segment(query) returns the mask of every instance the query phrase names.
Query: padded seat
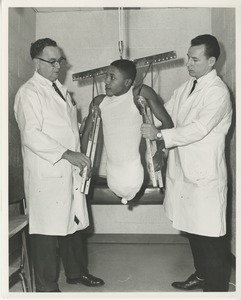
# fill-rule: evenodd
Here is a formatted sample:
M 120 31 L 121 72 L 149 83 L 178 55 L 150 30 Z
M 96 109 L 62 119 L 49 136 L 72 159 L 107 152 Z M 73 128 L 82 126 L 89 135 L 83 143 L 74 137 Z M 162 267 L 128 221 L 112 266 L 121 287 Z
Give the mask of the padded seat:
M 87 199 L 89 204 L 119 204 L 123 205 L 120 198 L 115 195 L 107 186 L 107 181 L 106 177 L 97 176 L 93 176 L 91 180 L 91 186 L 90 184 L 89 194 L 87 195 Z M 164 194 L 164 190 L 159 188 L 155 188 L 150 185 L 149 182 L 145 181 L 141 189 L 135 197 L 134 199 L 128 202 L 130 205 L 147 204 L 163 204 Z

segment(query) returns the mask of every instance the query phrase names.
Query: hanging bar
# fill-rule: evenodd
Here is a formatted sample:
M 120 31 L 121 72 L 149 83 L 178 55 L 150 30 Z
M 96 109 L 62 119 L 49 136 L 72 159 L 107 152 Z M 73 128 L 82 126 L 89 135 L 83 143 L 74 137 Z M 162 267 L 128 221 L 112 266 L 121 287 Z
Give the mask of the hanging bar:
M 175 51 L 172 51 L 168 52 L 155 55 L 139 58 L 132 61 L 136 64 L 137 69 L 138 68 L 151 64 L 149 63 L 160 63 L 177 58 L 176 52 Z M 102 67 L 90 70 L 77 73 L 73 74 L 72 76 L 72 80 L 74 81 L 81 80 L 102 75 L 106 73 L 109 66 L 104 66 L 106 67 Z
M 119 21 L 119 36 L 118 47 L 119 51 L 120 59 L 123 59 L 124 43 L 124 12 L 123 7 L 121 7 L 118 9 Z
M 175 51 L 171 51 L 169 52 L 163 53 L 155 55 L 144 57 L 136 59 L 133 60 L 133 61 L 136 65 L 137 68 L 145 66 L 150 64 L 151 63 L 160 63 L 169 60 L 178 58 Z
M 106 73 L 108 68 L 108 66 L 104 66 L 106 67 L 102 67 L 90 70 L 77 73 L 73 74 L 72 77 L 73 81 L 84 79 L 90 78 L 102 75 Z

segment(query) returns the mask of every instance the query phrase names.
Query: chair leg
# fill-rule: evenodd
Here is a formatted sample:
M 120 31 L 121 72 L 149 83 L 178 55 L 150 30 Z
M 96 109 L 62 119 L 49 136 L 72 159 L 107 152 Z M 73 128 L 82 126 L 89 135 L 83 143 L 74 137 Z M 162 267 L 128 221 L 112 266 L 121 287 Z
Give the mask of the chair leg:
M 23 289 L 23 292 L 27 292 L 27 288 L 26 284 L 25 279 L 22 273 L 19 273 L 19 276 L 21 280 L 21 284 Z
M 27 291 L 29 292 L 33 292 L 31 276 L 30 265 L 27 246 L 26 240 L 26 236 L 24 230 L 22 233 L 23 255 L 22 258 L 23 261 L 22 261 L 24 272 L 25 277 L 27 285 Z

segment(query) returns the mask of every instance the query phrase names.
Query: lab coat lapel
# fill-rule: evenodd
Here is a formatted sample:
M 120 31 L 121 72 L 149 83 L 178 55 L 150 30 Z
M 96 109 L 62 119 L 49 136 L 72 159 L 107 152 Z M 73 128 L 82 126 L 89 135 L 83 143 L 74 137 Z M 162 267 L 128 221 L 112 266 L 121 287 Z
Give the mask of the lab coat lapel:
M 182 124 L 185 119 L 187 114 L 189 110 L 188 107 L 190 107 L 190 104 L 192 100 L 192 95 L 193 94 L 189 95 L 193 82 L 193 81 L 191 78 L 184 87 L 183 91 L 180 94 L 179 98 L 179 102 L 177 114 L 177 125 L 180 124 Z M 193 92 L 194 94 L 194 91 Z
M 179 105 L 179 110 L 177 116 L 178 116 L 177 120 L 177 124 L 185 124 L 185 121 L 190 112 L 198 105 L 199 105 L 200 97 L 199 97 L 201 93 L 205 93 L 205 90 L 206 92 L 208 86 L 210 86 L 217 77 L 216 70 L 212 70 L 212 71 L 200 79 L 192 93 L 191 95 L 190 92 L 193 83 L 193 79 L 189 80 L 184 88 L 183 92 L 180 94 Z
M 67 89 L 57 80 L 56 81 L 57 86 L 65 99 L 65 101 L 62 99 L 54 89 L 51 89 L 51 90 L 53 93 L 54 98 L 57 100 L 59 105 L 64 106 L 64 110 L 67 116 L 67 119 L 69 124 L 73 129 L 73 121 L 74 119 L 72 113 L 73 115 L 73 104 L 71 103 L 71 99 L 69 94 L 68 93 Z
M 216 70 L 214 69 L 206 75 L 198 79 L 198 83 L 197 83 L 195 88 L 191 95 L 189 96 L 192 97 L 199 92 L 204 88 L 206 89 L 206 88 L 212 84 L 213 80 L 216 80 L 217 76 Z

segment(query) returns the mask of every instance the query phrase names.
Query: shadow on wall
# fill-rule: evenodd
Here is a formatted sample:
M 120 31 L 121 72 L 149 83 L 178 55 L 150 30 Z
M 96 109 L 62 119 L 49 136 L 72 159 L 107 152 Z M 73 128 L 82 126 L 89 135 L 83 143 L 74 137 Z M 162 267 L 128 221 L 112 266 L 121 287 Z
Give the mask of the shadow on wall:
M 67 76 L 68 71 L 70 70 L 72 66 L 68 61 L 68 59 L 65 54 L 64 50 L 60 47 L 58 46 L 61 52 L 62 56 L 66 58 L 67 59 L 66 63 L 67 62 L 65 67 L 61 67 L 58 80 L 62 83 L 60 84 L 64 84 L 65 81 Z
M 235 176 L 234 176 L 236 168 L 235 161 L 236 163 L 236 146 L 234 141 L 235 139 L 236 117 L 236 98 L 235 91 L 232 91 L 226 82 L 229 89 L 232 106 L 233 110 L 232 123 L 227 135 L 226 140 L 226 153 L 225 151 L 227 164 L 228 188 L 227 214 L 227 225 L 228 247 L 230 250 L 231 240 L 236 234 L 235 232 L 232 232 L 232 229 L 236 227 L 233 225 L 233 214 L 236 210 L 235 205 L 235 198 L 236 194 L 234 190 L 236 186 Z M 225 74 L 224 66 L 227 58 L 227 56 L 224 45 L 220 43 L 221 54 L 217 62 L 216 67 L 217 72 L 220 77 L 224 80 L 222 74 Z
M 219 41 L 220 51 L 220 57 L 219 57 L 215 67 L 216 67 L 217 73 L 221 78 L 220 74 L 222 74 L 222 70 L 224 66 L 226 59 L 227 55 L 223 44 L 220 42 Z

